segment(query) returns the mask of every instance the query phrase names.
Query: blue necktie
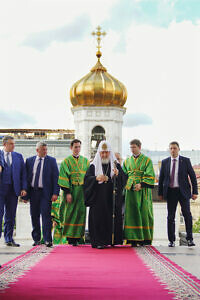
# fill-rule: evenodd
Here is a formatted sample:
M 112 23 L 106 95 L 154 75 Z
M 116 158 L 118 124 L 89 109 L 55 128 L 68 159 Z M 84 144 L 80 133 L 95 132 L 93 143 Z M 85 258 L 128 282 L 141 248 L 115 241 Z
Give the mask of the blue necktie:
M 42 158 L 40 158 L 39 161 L 36 172 L 35 176 L 34 187 L 34 188 L 38 188 L 39 186 L 39 180 L 41 168 L 41 164 Z
M 9 152 L 7 152 L 6 155 L 7 155 L 6 158 L 6 162 L 9 168 L 11 165 L 9 157 Z

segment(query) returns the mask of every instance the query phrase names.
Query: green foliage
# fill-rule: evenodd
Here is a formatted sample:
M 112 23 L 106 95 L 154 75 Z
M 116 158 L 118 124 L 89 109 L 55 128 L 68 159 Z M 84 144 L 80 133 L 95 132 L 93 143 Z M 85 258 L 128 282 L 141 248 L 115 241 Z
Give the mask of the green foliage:
M 193 232 L 196 233 L 200 233 L 200 218 L 194 223 L 193 228 Z

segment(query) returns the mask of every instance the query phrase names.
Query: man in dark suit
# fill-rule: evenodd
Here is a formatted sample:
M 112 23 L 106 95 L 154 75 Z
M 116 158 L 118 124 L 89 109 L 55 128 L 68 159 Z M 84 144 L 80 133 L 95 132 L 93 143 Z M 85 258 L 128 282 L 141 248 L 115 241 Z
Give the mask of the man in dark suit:
M 51 231 L 52 227 L 51 212 L 52 202 L 56 201 L 58 197 L 59 193 L 58 178 L 59 173 L 56 161 L 56 159 L 52 157 L 47 155 L 47 144 L 43 142 L 38 142 L 36 146 L 37 155 L 29 158 L 26 160 L 26 164 L 28 187 L 28 194 L 27 199 L 30 199 L 30 206 L 32 225 L 33 228 L 32 233 L 32 237 L 34 241 L 33 246 L 39 245 L 41 240 L 41 235 L 40 214 L 42 218 L 42 228 L 43 238 L 46 246 L 51 247 L 52 245 L 52 238 Z
M 187 235 L 188 246 L 195 246 L 193 241 L 192 228 L 192 216 L 190 210 L 190 197 L 194 200 L 196 199 L 198 194 L 198 190 L 196 176 L 191 164 L 190 159 L 179 155 L 180 148 L 178 142 L 171 142 L 169 146 L 171 157 L 166 158 L 162 162 L 159 179 L 159 184 L 158 193 L 160 200 L 164 199 L 167 200 L 168 218 L 168 231 L 169 247 L 175 247 L 175 218 L 176 210 L 178 202 L 180 203 L 183 216 L 184 217 Z
M 24 161 L 22 155 L 14 151 L 15 144 L 13 136 L 5 136 L 3 139 L 3 149 L 0 154 L 1 157 L 0 162 L 2 169 L 0 181 L 0 238 L 2 233 L 2 221 L 4 215 L 4 236 L 6 245 L 9 246 L 19 247 L 20 245 L 16 243 L 13 239 L 13 233 L 15 222 L 16 212 L 18 200 L 18 196 L 26 196 L 27 183 L 26 176 L 26 171 Z M 4 213 L 4 207 L 5 209 L 5 216 Z

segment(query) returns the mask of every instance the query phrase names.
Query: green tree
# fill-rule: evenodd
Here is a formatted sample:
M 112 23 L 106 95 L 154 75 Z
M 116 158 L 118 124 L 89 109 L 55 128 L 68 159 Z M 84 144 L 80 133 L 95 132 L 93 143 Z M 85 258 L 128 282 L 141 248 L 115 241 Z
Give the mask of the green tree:
M 196 233 L 200 233 L 200 218 L 194 223 L 193 228 L 193 232 Z

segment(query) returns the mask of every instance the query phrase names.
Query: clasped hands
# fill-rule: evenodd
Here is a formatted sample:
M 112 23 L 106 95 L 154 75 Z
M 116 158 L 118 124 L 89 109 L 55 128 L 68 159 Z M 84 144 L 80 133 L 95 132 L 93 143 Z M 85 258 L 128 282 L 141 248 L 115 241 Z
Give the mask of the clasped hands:
M 96 180 L 99 182 L 107 182 L 109 178 L 107 177 L 109 176 L 103 175 L 98 175 L 97 177 L 96 175 Z M 114 168 L 113 171 L 114 175 L 118 176 L 119 172 L 120 171 L 116 168 Z
M 107 182 L 108 180 L 108 176 L 104 175 L 98 175 L 97 177 L 96 175 L 96 180 L 99 182 Z

